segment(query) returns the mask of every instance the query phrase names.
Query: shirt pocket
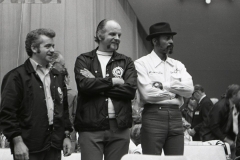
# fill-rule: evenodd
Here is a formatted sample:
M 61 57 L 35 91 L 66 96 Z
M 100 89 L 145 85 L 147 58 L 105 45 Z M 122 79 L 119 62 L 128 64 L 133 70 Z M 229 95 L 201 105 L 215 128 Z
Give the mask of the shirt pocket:
M 180 73 L 178 72 L 176 73 L 171 73 L 171 78 L 170 76 L 171 79 L 169 80 L 174 81 L 176 80 L 181 82 L 182 79 Z
M 153 82 L 158 81 L 159 82 L 163 82 L 164 81 L 164 77 L 162 73 L 160 72 L 150 72 L 149 75 L 149 77 Z

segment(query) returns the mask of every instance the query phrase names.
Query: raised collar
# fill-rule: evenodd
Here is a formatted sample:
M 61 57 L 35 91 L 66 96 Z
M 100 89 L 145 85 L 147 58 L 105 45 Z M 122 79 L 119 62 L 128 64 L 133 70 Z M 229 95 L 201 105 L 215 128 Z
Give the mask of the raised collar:
M 152 51 L 149 55 L 151 59 L 151 61 L 153 64 L 155 68 L 163 62 L 165 61 L 161 60 L 161 58 L 156 54 L 154 50 L 152 50 Z M 169 57 L 168 58 L 168 54 L 165 63 L 166 61 L 169 65 L 174 66 L 173 59 Z
M 125 55 L 124 57 L 121 53 L 120 55 L 119 53 L 114 51 L 112 57 L 113 60 L 116 60 L 125 59 Z M 98 48 L 98 46 L 96 49 L 92 50 L 92 51 L 85 54 L 85 56 L 92 57 L 90 58 L 95 58 L 95 56 L 97 56 L 96 50 L 97 52 Z

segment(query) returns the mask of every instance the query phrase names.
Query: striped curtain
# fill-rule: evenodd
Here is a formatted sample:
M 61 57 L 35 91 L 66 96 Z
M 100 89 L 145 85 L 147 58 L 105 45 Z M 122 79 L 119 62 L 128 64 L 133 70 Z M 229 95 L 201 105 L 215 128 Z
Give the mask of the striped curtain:
M 0 3 L 45 3 L 43 4 L 48 3 L 61 3 L 61 0 L 0 0 Z
M 134 60 L 143 55 L 147 54 L 148 52 L 142 39 L 145 30 L 139 28 L 137 18 L 128 1 L 124 0 L 66 0 L 56 1 L 57 3 L 50 3 L 55 0 L 31 0 L 31 2 L 40 2 L 43 4 L 37 4 L 27 3 L 27 0 L 14 0 L 22 3 L 0 3 L 0 84 L 2 83 L 2 79 L 7 72 L 20 65 L 28 58 L 25 48 L 25 41 L 27 33 L 32 30 L 39 28 L 52 28 L 56 33 L 56 37 L 54 38 L 55 44 L 55 49 L 61 52 L 65 59 L 66 66 L 68 69 L 71 79 L 70 85 L 75 89 L 74 68 L 74 64 L 77 56 L 83 53 L 91 50 L 97 47 L 97 45 L 94 41 L 94 38 L 97 25 L 102 19 L 114 19 L 118 21 L 122 28 L 121 45 L 120 43 L 119 52 L 124 54 L 130 57 Z M 2 2 L 6 1 L 11 2 L 10 0 L 1 0 Z

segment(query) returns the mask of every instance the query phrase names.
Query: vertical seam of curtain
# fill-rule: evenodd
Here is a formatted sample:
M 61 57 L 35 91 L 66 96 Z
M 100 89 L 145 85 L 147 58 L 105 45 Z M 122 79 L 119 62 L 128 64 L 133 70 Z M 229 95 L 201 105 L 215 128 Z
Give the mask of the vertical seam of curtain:
M 63 51 L 65 52 L 62 53 L 64 57 L 66 52 L 67 54 L 66 50 L 66 47 L 64 46 L 68 43 L 64 43 L 66 42 L 65 33 L 66 35 L 67 25 L 67 20 L 66 16 L 67 16 L 66 10 L 67 6 L 66 7 L 67 4 L 64 0 L 64 4 L 65 3 L 63 8 L 64 10 L 64 21 L 63 19 L 64 23 L 64 28 L 63 32 L 64 30 L 63 36 L 64 42 L 63 47 Z
M 20 52 L 21 38 L 22 29 L 23 17 L 23 8 L 24 6 L 22 2 L 21 4 L 21 14 L 20 21 L 19 32 L 18 41 L 19 39 L 18 44 L 18 51 L 17 64 L 18 67 L 19 63 L 18 65 L 19 62 Z

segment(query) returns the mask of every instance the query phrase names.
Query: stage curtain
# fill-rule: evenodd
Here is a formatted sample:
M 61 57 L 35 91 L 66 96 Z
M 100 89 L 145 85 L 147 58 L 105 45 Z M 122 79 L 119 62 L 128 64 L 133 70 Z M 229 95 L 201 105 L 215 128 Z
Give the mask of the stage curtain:
M 134 60 L 143 55 L 148 53 L 147 48 L 141 38 L 140 34 L 147 34 L 142 30 L 138 31 L 138 20 L 127 0 L 61 0 L 60 3 L 37 4 L 23 3 L 0 3 L 0 83 L 6 73 L 16 67 L 24 63 L 24 62 L 28 57 L 25 51 L 25 39 L 28 32 L 38 28 L 51 28 L 56 32 L 55 43 L 55 49 L 61 52 L 65 58 L 66 63 L 71 79 L 71 87 L 76 88 L 73 69 L 76 58 L 80 54 L 91 50 L 97 47 L 97 45 L 94 41 L 95 31 L 98 23 L 103 19 L 114 19 L 118 21 L 122 28 L 122 34 L 119 52 L 120 52 L 130 57 Z

